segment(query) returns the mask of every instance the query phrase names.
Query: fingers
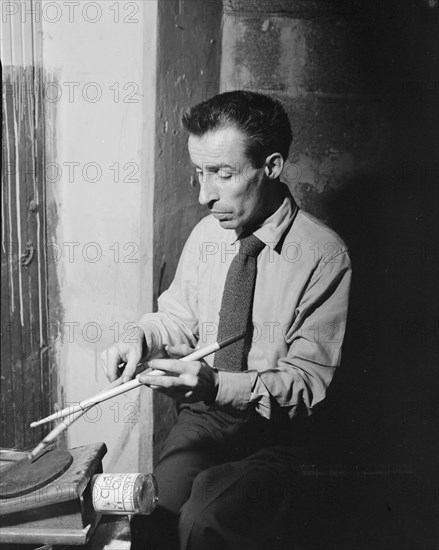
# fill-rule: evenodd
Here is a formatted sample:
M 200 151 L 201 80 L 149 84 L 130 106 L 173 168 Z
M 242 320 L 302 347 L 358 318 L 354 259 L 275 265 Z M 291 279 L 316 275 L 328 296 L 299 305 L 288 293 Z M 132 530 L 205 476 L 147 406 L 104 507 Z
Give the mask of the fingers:
M 117 346 L 112 346 L 100 354 L 100 358 L 101 364 L 108 379 L 113 382 L 120 376 L 120 368 L 124 366 L 122 382 L 124 383 L 132 379 L 140 359 L 138 350 L 134 349 L 121 349 Z
M 124 383 L 132 379 L 137 367 L 139 359 L 141 359 L 137 356 L 138 355 L 131 352 L 128 353 L 127 361 L 126 365 L 123 371 L 122 378 L 122 383 Z
M 194 350 L 187 345 L 185 344 L 179 344 L 181 345 L 170 346 L 166 346 L 165 349 L 167 353 L 170 358 L 177 358 L 184 357 L 188 355 L 194 351 Z
M 149 361 L 148 364 L 151 368 L 159 370 L 168 373 L 176 375 L 181 375 L 187 373 L 193 374 L 197 372 L 197 362 L 185 362 L 174 359 L 154 359 L 156 360 Z
M 138 375 L 137 379 L 143 384 L 151 386 L 154 389 L 162 388 L 163 389 L 189 387 L 187 384 L 183 383 L 181 379 L 177 377 L 156 375 L 148 375 L 143 373 Z
M 191 388 L 197 384 L 197 371 L 198 373 L 197 363 L 186 363 L 176 360 L 155 360 L 148 363 L 153 368 L 154 374 L 150 371 L 138 374 L 136 378 L 143 384 L 149 385 L 154 388 L 156 386 L 164 388 L 179 387 Z M 159 371 L 166 373 L 162 375 Z
M 111 347 L 106 350 L 102 352 L 100 357 L 102 366 L 106 376 L 110 382 L 114 382 L 118 377 L 118 368 L 121 363 L 123 363 L 123 360 L 115 347 Z

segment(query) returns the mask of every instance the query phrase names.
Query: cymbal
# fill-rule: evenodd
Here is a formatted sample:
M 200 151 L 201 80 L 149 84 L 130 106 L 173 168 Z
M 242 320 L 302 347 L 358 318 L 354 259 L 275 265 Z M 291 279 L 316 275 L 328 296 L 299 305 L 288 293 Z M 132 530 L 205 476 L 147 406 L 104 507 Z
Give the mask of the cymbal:
M 0 499 L 5 499 L 12 498 L 27 494 L 39 489 L 50 483 L 59 477 L 69 468 L 73 461 L 72 455 L 68 451 L 55 449 L 43 453 L 31 462 L 28 458 L 24 458 L 14 463 L 2 471 L 0 486 Z

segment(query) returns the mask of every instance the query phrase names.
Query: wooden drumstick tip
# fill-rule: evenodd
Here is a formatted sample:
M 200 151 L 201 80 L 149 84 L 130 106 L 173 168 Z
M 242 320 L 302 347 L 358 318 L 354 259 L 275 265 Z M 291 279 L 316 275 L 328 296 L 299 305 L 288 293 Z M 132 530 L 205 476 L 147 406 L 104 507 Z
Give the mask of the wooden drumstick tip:
M 46 448 L 47 444 L 43 441 L 42 440 L 28 455 L 28 459 L 29 457 L 30 462 L 33 462 L 36 458 L 38 454 Z

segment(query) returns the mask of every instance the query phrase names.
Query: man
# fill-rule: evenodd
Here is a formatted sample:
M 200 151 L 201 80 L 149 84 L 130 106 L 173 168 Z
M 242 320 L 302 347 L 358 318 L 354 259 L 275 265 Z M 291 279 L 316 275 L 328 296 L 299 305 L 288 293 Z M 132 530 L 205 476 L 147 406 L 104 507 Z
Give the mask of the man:
M 338 235 L 298 208 L 286 185 L 279 181 L 292 139 L 288 117 L 279 102 L 264 95 L 247 92 L 222 93 L 192 108 L 182 120 L 189 133 L 188 149 L 200 183 L 199 200 L 211 213 L 197 224 L 184 247 L 173 283 L 159 299 L 158 313 L 147 314 L 138 322 L 142 337 L 137 344 L 116 343 L 101 355 L 109 379 L 114 380 L 120 363 L 126 363 L 123 375 L 129 380 L 139 362 L 155 356 L 166 349 L 169 358 L 149 360 L 149 366 L 164 373 L 156 377 L 143 372 L 138 378 L 145 384 L 177 400 L 179 416 L 166 441 L 155 474 L 159 489 L 160 506 L 150 517 L 134 519 L 132 529 L 136 546 L 142 547 L 142 532 L 152 548 L 185 548 L 205 550 L 251 550 L 267 547 L 269 524 L 273 520 L 304 456 L 307 440 L 307 417 L 324 396 L 339 361 L 345 328 L 351 268 L 346 248 Z M 174 357 L 185 355 L 196 346 L 202 347 L 244 329 L 247 337 L 201 361 L 183 362 Z

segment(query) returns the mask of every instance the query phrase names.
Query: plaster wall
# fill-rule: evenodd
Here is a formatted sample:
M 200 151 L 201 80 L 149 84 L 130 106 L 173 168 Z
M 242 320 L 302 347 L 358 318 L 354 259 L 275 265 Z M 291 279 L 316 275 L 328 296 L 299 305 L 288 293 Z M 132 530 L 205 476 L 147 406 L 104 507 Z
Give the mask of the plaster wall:
M 116 339 L 145 312 L 152 310 L 152 254 L 156 70 L 156 35 L 157 1 L 143 2 L 97 2 L 84 4 L 69 12 L 67 3 L 55 10 L 53 2 L 42 2 L 47 8 L 43 24 L 43 61 L 46 83 L 46 134 L 47 144 L 46 180 L 49 214 L 48 240 L 49 284 L 51 320 L 52 360 L 59 368 L 61 388 L 60 400 L 64 403 L 75 402 L 93 394 L 108 384 L 99 362 L 99 353 Z M 148 389 L 138 393 L 133 392 L 97 407 L 68 430 L 67 443 L 69 447 L 103 440 L 109 449 L 103 465 L 107 471 L 137 471 L 151 468 L 152 414 L 152 398 Z

